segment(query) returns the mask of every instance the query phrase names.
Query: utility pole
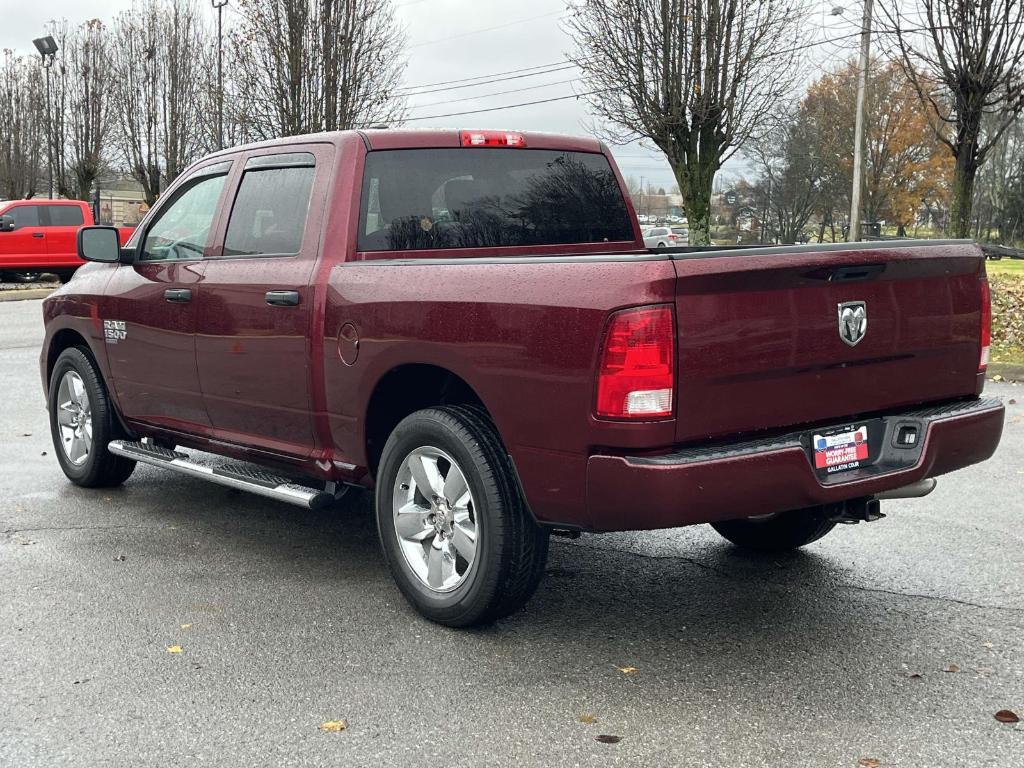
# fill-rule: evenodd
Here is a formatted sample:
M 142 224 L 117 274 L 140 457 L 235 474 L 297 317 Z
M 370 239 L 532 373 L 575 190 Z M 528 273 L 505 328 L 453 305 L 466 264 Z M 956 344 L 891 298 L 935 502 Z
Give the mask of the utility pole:
M 45 70 L 46 87 L 47 139 L 48 171 L 48 195 L 51 200 L 54 196 L 53 173 L 54 164 L 53 159 L 54 141 L 52 107 L 50 81 L 50 70 L 54 62 L 58 47 L 52 35 L 32 40 L 34 45 L 41 56 L 43 66 Z
M 223 149 L 224 142 L 223 125 L 223 69 L 222 16 L 224 7 L 228 4 L 228 0 L 211 0 L 213 6 L 217 11 L 217 39 L 218 43 L 217 54 L 217 149 Z
M 866 96 L 870 58 L 870 46 L 873 0 L 864 0 L 863 23 L 862 27 L 856 103 L 855 141 L 850 221 L 848 240 L 854 242 L 861 240 L 861 202 L 863 179 L 866 111 Z

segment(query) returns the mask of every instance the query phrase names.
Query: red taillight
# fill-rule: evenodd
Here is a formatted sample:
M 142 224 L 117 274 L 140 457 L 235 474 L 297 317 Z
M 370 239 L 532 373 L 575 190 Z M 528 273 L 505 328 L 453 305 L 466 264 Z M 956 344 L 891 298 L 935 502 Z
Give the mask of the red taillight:
M 606 418 L 644 419 L 672 416 L 673 410 L 675 331 L 674 315 L 671 306 L 655 306 L 623 310 L 612 314 L 605 334 L 600 361 L 595 416 Z
M 524 136 L 518 133 L 499 131 L 462 131 L 461 136 L 461 142 L 463 146 L 484 147 L 498 146 L 523 148 L 527 145 Z
M 985 372 L 989 361 L 991 340 L 991 321 L 992 321 L 990 288 L 986 278 L 982 278 L 980 282 L 981 310 L 981 347 L 979 363 L 979 373 Z

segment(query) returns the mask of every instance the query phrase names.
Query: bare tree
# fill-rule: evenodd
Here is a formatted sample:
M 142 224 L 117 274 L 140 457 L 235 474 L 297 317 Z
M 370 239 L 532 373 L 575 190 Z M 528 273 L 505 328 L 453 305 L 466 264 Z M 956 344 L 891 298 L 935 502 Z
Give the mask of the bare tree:
M 45 137 L 42 77 L 38 64 L 28 62 L 9 49 L 3 51 L 3 58 L 0 62 L 0 197 L 11 199 L 30 197 L 35 193 L 40 174 L 41 160 Z
M 612 124 L 604 135 L 615 143 L 646 136 L 664 152 L 677 180 L 688 218 L 691 243 L 709 244 L 710 203 L 715 175 L 724 161 L 764 126 L 767 118 L 793 86 L 801 21 L 806 17 L 802 0 L 587 0 L 576 7 L 566 23 L 579 48 L 570 57 L 583 71 L 591 104 L 599 116 Z
M 117 16 L 114 27 L 115 41 L 112 83 L 119 125 L 117 145 L 130 174 L 142 187 L 147 203 L 152 205 L 160 191 L 160 170 L 157 140 L 156 119 L 158 105 L 156 69 L 155 61 L 159 34 L 159 9 L 155 2 L 149 1 Z
M 821 145 L 814 113 L 803 104 L 797 107 L 781 111 L 765 134 L 751 141 L 744 152 L 760 166 L 761 174 L 756 190 L 761 210 L 765 212 L 764 225 L 773 242 L 793 243 L 797 241 L 813 215 L 820 207 L 827 166 L 820 154 Z
M 111 73 L 107 31 L 101 21 L 95 19 L 86 22 L 65 38 L 66 49 L 62 52 L 64 68 L 63 91 L 65 110 L 54 118 L 65 123 L 64 134 L 71 137 L 65 149 L 67 172 L 61 176 L 65 181 L 64 191 L 79 199 L 88 199 L 94 183 L 105 166 L 106 140 L 110 129 L 111 114 L 109 89 Z
M 404 113 L 404 100 L 397 95 L 404 64 L 402 53 L 406 38 L 394 18 L 391 0 L 240 0 L 242 19 L 231 35 L 232 83 L 226 109 L 238 124 L 245 139 L 253 139 L 350 128 L 400 120 Z
M 995 144 L 1024 108 L 1024 4 L 1018 0 L 916 0 L 912 4 L 901 0 L 891 0 L 886 9 L 888 33 L 895 42 L 904 71 L 919 97 L 940 121 L 939 137 L 949 148 L 955 160 L 952 190 L 951 225 L 956 237 L 970 236 L 972 203 L 976 174 Z
M 212 35 L 209 26 L 202 23 L 194 0 L 164 0 L 160 21 L 161 39 L 155 55 L 159 81 L 159 135 L 165 183 L 169 183 L 197 158 L 216 147 L 216 143 L 210 141 L 209 129 L 213 128 L 215 110 L 211 92 L 206 86 L 206 74 L 213 71 Z
M 210 29 L 201 22 L 194 0 L 146 0 L 118 17 L 114 24 L 116 46 L 112 57 L 114 74 L 112 81 L 119 126 L 117 143 L 120 153 L 132 176 L 143 188 L 148 203 L 153 203 L 161 190 L 199 156 L 213 147 L 209 124 L 213 115 L 208 75 L 212 47 Z

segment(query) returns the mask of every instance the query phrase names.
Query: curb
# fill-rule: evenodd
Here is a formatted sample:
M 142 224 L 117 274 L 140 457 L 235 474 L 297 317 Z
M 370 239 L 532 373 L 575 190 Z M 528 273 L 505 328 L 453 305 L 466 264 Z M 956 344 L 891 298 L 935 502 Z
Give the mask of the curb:
M 990 362 L 987 367 L 986 374 L 986 378 L 990 379 L 994 376 L 999 375 L 1005 380 L 1010 381 L 1019 381 L 1024 382 L 1024 364 Z
M 0 302 L 9 301 L 15 301 L 35 299 L 41 299 L 50 295 L 56 288 L 22 289 L 8 290 L 0 291 Z

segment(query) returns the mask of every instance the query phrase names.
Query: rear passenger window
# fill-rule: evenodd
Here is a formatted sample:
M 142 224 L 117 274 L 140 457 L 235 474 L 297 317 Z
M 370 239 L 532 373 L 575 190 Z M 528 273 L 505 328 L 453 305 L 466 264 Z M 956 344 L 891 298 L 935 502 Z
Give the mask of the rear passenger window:
M 82 210 L 79 206 L 63 205 L 47 206 L 47 212 L 49 219 L 48 226 L 80 226 L 84 225 L 84 218 Z
M 36 227 L 40 225 L 39 206 L 31 205 L 23 205 L 8 209 L 7 214 L 13 218 L 14 228 L 27 227 Z
M 313 155 L 308 152 L 252 157 L 246 165 L 230 216 L 225 241 L 224 256 L 264 255 L 295 255 L 301 249 L 315 169 Z

